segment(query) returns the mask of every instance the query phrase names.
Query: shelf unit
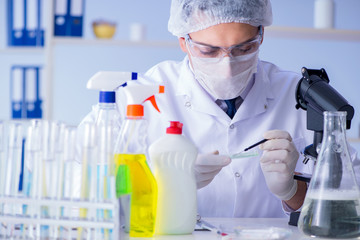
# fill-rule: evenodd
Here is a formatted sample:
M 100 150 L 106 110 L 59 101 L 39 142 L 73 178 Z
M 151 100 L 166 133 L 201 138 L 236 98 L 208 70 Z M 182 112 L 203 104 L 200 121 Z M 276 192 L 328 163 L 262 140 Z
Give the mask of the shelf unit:
M 163 41 L 159 40 L 145 41 L 137 41 L 110 39 L 90 39 L 75 37 L 59 37 L 53 36 L 53 30 L 54 20 L 53 16 L 54 12 L 54 1 L 46 1 L 46 5 L 44 9 L 47 9 L 45 18 L 46 18 L 45 46 L 43 48 L 35 47 L 8 47 L 0 48 L 0 53 L 9 54 L 44 54 L 44 81 L 45 89 L 44 104 L 43 108 L 44 118 L 48 119 L 52 119 L 53 93 L 54 53 L 54 49 L 56 46 L 67 45 L 72 45 L 78 47 L 101 46 L 119 47 L 137 47 L 160 48 L 179 48 L 179 44 L 176 38 L 173 40 Z M 270 26 L 265 28 L 265 38 L 309 39 L 316 40 L 330 40 L 337 41 L 360 42 L 360 30 L 326 29 L 319 29 L 299 27 L 281 26 Z

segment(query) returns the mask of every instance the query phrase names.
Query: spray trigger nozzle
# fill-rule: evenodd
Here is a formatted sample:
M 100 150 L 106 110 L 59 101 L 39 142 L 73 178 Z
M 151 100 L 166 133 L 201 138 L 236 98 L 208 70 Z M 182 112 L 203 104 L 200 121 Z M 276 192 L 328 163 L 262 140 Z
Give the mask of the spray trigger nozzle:
M 144 103 L 146 101 L 150 101 L 154 108 L 159 112 L 160 112 L 159 106 L 158 108 L 155 98 L 155 96 L 153 95 L 151 96 L 145 100 L 144 99 Z

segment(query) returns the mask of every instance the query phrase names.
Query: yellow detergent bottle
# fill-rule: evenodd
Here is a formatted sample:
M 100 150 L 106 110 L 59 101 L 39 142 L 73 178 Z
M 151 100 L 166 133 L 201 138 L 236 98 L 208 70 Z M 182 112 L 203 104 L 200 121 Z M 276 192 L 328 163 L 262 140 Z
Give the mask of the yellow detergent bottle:
M 120 202 L 121 208 L 125 213 L 125 220 L 129 219 L 129 233 L 130 237 L 152 237 L 155 229 L 157 198 L 157 185 L 154 177 L 146 161 L 147 143 L 146 145 L 147 122 L 143 117 L 144 113 L 142 103 L 147 100 L 150 100 L 154 107 L 159 111 L 155 101 L 154 94 L 164 92 L 164 86 L 154 85 L 128 85 L 124 90 L 127 96 L 128 101 L 127 112 L 127 117 L 122 126 L 115 148 L 115 159 L 117 179 L 116 186 L 118 195 L 120 193 Z M 131 193 L 130 202 L 130 206 L 126 206 L 126 201 L 122 197 Z M 125 230 L 127 223 L 120 223 L 125 225 Z

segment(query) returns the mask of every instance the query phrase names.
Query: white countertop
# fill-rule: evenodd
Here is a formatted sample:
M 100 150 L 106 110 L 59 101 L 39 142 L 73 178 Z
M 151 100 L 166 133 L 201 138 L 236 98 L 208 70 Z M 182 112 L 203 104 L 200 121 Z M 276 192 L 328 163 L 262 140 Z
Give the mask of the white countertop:
M 240 226 L 247 228 L 258 228 L 265 229 L 271 227 L 276 227 L 290 230 L 292 233 L 290 237 L 285 239 L 290 240 L 304 240 L 313 239 L 301 234 L 297 227 L 288 225 L 288 218 L 230 218 L 205 218 L 206 221 L 212 224 L 220 229 L 224 232 L 231 233 L 234 228 Z M 207 231 L 195 231 L 191 234 L 187 235 L 158 235 L 151 238 L 129 238 L 129 236 L 121 237 L 121 240 L 125 239 L 134 240 L 143 240 L 147 239 L 156 240 L 223 240 L 238 240 L 235 238 L 223 237 L 213 232 Z

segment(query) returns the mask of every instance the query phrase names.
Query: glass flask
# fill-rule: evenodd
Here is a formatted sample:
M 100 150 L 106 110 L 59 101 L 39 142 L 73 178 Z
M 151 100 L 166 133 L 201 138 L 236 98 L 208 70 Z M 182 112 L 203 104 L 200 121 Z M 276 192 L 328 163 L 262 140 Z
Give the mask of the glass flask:
M 299 229 L 305 234 L 313 237 L 336 238 L 354 238 L 360 236 L 360 208 L 359 204 L 360 198 L 360 193 L 356 181 L 355 176 L 346 141 L 346 112 L 324 112 L 324 132 L 323 139 L 312 178 L 310 182 L 309 186 L 299 219 L 298 224 Z

